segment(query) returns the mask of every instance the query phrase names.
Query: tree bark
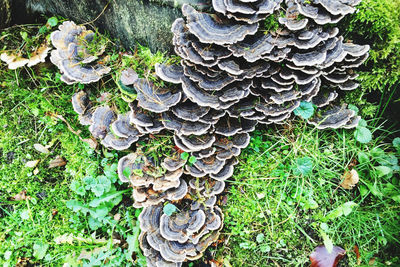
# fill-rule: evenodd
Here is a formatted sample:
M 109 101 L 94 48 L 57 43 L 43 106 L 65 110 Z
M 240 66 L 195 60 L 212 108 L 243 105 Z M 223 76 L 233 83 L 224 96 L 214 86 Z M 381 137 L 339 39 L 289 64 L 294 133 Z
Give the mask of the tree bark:
M 11 0 L 0 0 L 0 29 L 7 27 L 11 22 L 12 9 L 11 6 Z
M 35 14 L 39 13 L 51 15 L 59 15 L 64 17 L 77 23 L 84 23 L 93 21 L 93 24 L 103 32 L 107 32 L 113 37 L 117 39 L 127 49 L 136 47 L 137 43 L 147 46 L 153 51 L 172 51 L 172 34 L 169 29 L 175 19 L 182 16 L 180 9 L 183 3 L 188 3 L 201 10 L 206 9 L 210 6 L 210 0 L 22 0 L 26 2 L 25 7 L 28 13 Z M 0 0 L 6 2 L 11 0 Z

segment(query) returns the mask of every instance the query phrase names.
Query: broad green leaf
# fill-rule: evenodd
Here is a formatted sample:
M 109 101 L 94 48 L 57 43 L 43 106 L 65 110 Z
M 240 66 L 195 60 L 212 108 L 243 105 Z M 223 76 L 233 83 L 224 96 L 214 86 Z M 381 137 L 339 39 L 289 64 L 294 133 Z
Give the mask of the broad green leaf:
M 300 104 L 300 106 L 294 110 L 294 114 L 297 116 L 299 116 L 304 119 L 308 119 L 312 117 L 314 113 L 314 108 L 311 102 L 307 102 L 303 101 Z
M 38 242 L 33 245 L 33 255 L 35 258 L 40 260 L 44 258 L 49 247 L 49 245 L 47 244 L 41 243 L 43 242 Z
M 30 216 L 29 215 L 29 210 L 24 210 L 20 212 L 20 216 L 22 220 L 28 220 Z
M 264 240 L 264 234 L 261 233 L 256 236 L 256 240 L 258 243 L 262 243 Z
M 389 167 L 385 166 L 379 166 L 375 168 L 376 173 L 379 178 L 385 176 L 389 175 L 390 176 L 392 175 L 393 171 L 393 169 Z
M 302 175 L 306 176 L 310 174 L 311 174 L 313 167 L 313 162 L 312 158 L 308 157 L 304 157 L 296 160 L 296 164 L 294 169 L 294 173 L 297 175 Z
M 348 107 L 348 109 L 352 110 L 356 112 L 357 115 L 359 111 L 359 108 L 356 106 L 352 104 L 349 104 Z
M 370 161 L 369 158 L 368 154 L 367 154 L 364 152 L 359 152 L 358 155 L 358 160 L 360 164 L 366 164 Z
M 70 189 L 77 194 L 81 196 L 84 196 L 86 194 L 86 190 L 84 186 L 82 186 L 80 182 L 76 180 L 75 180 L 71 182 Z
M 57 17 L 52 17 L 48 19 L 47 23 L 52 27 L 56 26 L 58 24 L 58 20 Z
M 171 216 L 173 213 L 177 211 L 177 207 L 174 205 L 170 203 L 166 204 L 163 208 L 163 211 L 167 216 Z
M 104 189 L 105 193 L 106 192 L 110 191 L 111 187 L 111 183 L 110 179 L 106 176 L 101 175 L 103 176 L 97 176 L 98 182 L 99 184 L 103 185 Z
M 96 230 L 102 226 L 103 225 L 102 222 L 101 222 L 93 217 L 91 215 L 88 220 L 89 226 L 91 230 Z
M 127 178 L 129 178 L 131 174 L 131 169 L 128 167 L 126 167 L 123 171 L 123 175 Z
M 194 156 L 190 156 L 189 161 L 188 159 L 189 164 L 194 164 L 197 160 L 198 159 Z
M 367 127 L 367 122 L 363 119 L 361 119 L 358 124 L 358 127 Z
M 263 253 L 267 253 L 271 251 L 271 247 L 269 245 L 263 244 L 261 245 L 260 246 L 260 251 Z
M 99 197 L 105 192 L 105 189 L 103 185 L 101 184 L 97 184 L 91 187 L 93 188 L 91 188 L 92 192 L 96 195 L 94 196 Z
M 97 180 L 94 177 L 90 176 L 86 176 L 85 178 L 84 176 L 83 182 L 84 182 L 86 186 L 84 187 L 88 190 L 91 189 L 93 186 L 97 184 Z
M 106 194 L 99 198 L 93 199 L 89 204 L 90 207 L 97 207 L 103 203 L 113 201 L 113 200 L 121 198 L 122 200 L 122 194 L 130 190 L 125 190 L 123 191 L 116 191 L 110 192 Z
M 355 129 L 354 135 L 355 137 L 358 142 L 365 144 L 365 143 L 369 143 L 372 139 L 372 134 L 370 130 L 365 127 L 359 127 Z
M 109 210 L 106 205 L 102 205 L 98 207 L 92 212 L 91 211 L 91 216 L 92 216 L 97 219 L 100 220 L 104 218 L 104 217 L 108 215 Z
M 396 150 L 400 153 L 400 138 L 398 137 L 393 140 L 393 145 Z
M 187 160 L 189 157 L 189 153 L 187 152 L 183 152 L 182 154 L 181 152 L 181 157 L 183 160 Z
M 353 208 L 357 206 L 357 204 L 351 201 L 349 202 L 345 202 L 347 203 L 342 204 L 343 214 L 346 216 L 350 214 L 353 210 Z
M 71 209 L 75 212 L 81 212 L 85 215 L 89 212 L 91 211 L 86 205 L 79 201 L 75 200 L 70 200 L 66 202 L 66 204 L 67 208 Z

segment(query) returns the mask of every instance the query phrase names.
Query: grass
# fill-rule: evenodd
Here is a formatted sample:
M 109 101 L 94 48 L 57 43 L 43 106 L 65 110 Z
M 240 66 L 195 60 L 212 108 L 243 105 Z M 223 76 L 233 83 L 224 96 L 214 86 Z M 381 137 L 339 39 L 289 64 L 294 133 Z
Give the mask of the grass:
M 110 153 L 105 150 L 94 150 L 82 140 L 91 136 L 86 127 L 80 126 L 70 103 L 73 94 L 82 88 L 92 92 L 92 100 L 99 104 L 104 103 L 96 98 L 110 94 L 108 101 L 121 111 L 127 108 L 117 84 L 120 69 L 131 66 L 142 76 L 151 78 L 154 71 L 154 64 L 168 59 L 162 53 L 153 54 L 146 48 L 140 47 L 128 55 L 123 55 L 112 49 L 108 51 L 113 72 L 100 82 L 89 86 L 78 85 L 68 86 L 60 81 L 58 70 L 52 65 L 42 64 L 37 67 L 9 70 L 0 64 L 0 152 L 2 156 L 0 163 L 0 265 L 9 266 L 28 264 L 50 266 L 143 266 L 143 258 L 138 248 L 137 238 L 139 231 L 136 220 L 141 210 L 134 210 L 128 187 L 116 180 L 115 165 L 122 154 Z M 368 128 L 374 133 L 374 139 L 366 144 L 357 143 L 353 130 L 334 130 L 320 131 L 299 120 L 278 127 L 259 128 L 253 135 L 249 147 L 243 151 L 233 178 L 228 181 L 228 188 L 219 201 L 225 213 L 225 226 L 219 243 L 206 253 L 206 257 L 188 266 L 198 266 L 207 258 L 214 258 L 225 266 L 308 266 L 310 254 L 317 245 L 331 242 L 346 249 L 347 257 L 341 264 L 351 266 L 373 264 L 377 266 L 400 264 L 399 218 L 400 212 L 399 171 L 398 162 L 399 152 L 392 143 L 394 133 L 381 126 Z M 3 34 L 3 50 L 19 43 L 17 31 L 25 31 L 32 35 L 39 27 L 21 28 L 22 26 Z M 352 190 L 346 190 L 339 186 L 345 172 L 353 167 L 360 174 L 360 181 Z M 58 155 L 66 161 L 66 166 L 48 168 L 49 164 Z M 35 143 L 48 147 L 49 153 L 42 153 L 35 149 Z M 108 194 L 116 194 L 111 201 L 101 202 Z M 352 251 L 356 245 L 360 251 L 360 259 Z M 28 167 L 29 162 L 40 160 L 36 166 Z M 379 125 L 378 120 L 373 120 L 368 125 Z M 163 151 L 163 141 L 155 140 Z M 100 205 L 90 205 L 95 201 Z
M 308 266 L 309 256 L 316 246 L 324 243 L 322 231 L 333 243 L 346 249 L 348 257 L 346 261 L 349 266 L 356 266 L 358 260 L 353 250 L 354 246 L 359 247 L 362 264 L 368 264 L 373 258 L 376 264 L 399 264 L 399 238 L 400 226 L 397 219 L 400 215 L 399 202 L 374 191 L 373 185 L 376 178 L 375 168 L 379 165 L 380 157 L 393 157 L 396 150 L 384 141 L 390 136 L 388 132 L 380 128 L 375 129 L 375 140 L 366 146 L 356 142 L 352 130 L 320 131 L 301 122 L 294 122 L 279 128 L 269 128 L 256 133 L 249 146 L 242 154 L 227 196 L 227 200 L 224 209 L 225 213 L 224 244 L 217 250 L 217 255 L 224 259 L 226 266 Z M 360 182 L 353 190 L 346 190 L 339 186 L 345 171 L 350 168 L 355 168 L 360 175 Z M 380 176 L 375 185 L 385 187 L 389 183 L 398 186 L 392 194 L 399 195 L 399 175 Z M 312 169 L 309 174 L 303 175 L 298 172 L 299 165 L 304 164 L 301 159 L 309 159 L 312 164 Z M 346 206 L 350 206 L 350 212 L 347 216 L 336 212 Z M 358 158 L 361 154 L 369 155 L 369 161 L 360 163 Z M 380 150 L 379 156 L 373 153 Z

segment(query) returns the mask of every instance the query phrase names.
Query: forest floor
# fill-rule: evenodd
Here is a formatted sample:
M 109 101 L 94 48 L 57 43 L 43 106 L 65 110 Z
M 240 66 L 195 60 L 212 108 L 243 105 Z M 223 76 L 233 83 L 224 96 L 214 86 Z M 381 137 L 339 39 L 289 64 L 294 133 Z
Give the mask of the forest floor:
M 251 143 L 240 156 L 233 178 L 227 181 L 227 189 L 218 201 L 225 214 L 225 224 L 219 241 L 207 250 L 203 259 L 188 265 L 193 266 L 212 260 L 225 266 L 309 266 L 309 255 L 319 245 L 335 245 L 346 249 L 346 257 L 341 262 L 343 266 L 395 266 L 400 264 L 400 188 L 399 166 L 400 148 L 399 139 L 394 138 L 397 131 L 377 118 L 367 121 L 369 130 L 374 134 L 372 140 L 365 144 L 358 142 L 354 130 L 319 130 L 307 125 L 303 119 L 298 118 L 281 126 L 259 127 L 252 137 Z M 80 125 L 71 104 L 72 95 L 83 88 L 96 91 L 97 95 L 123 109 L 119 100 L 114 74 L 95 85 L 67 85 L 60 81 L 60 75 L 54 66 L 44 63 L 32 68 L 8 70 L 3 63 L 0 67 L 0 264 L 11 266 L 29 264 L 49 266 L 116 266 L 143 265 L 144 260 L 138 247 L 139 228 L 136 220 L 141 211 L 132 207 L 130 188 L 118 181 L 116 173 L 116 163 L 123 153 L 111 153 L 98 146 L 95 150 L 88 129 Z M 119 65 L 134 64 L 153 65 L 166 59 L 160 54 L 153 55 L 147 48 L 140 48 L 134 58 Z M 93 204 L 93 200 L 107 199 L 107 211 Z M 354 175 L 353 169 L 359 175 L 359 182 L 343 184 Z M 95 188 L 90 186 L 93 181 L 99 186 Z M 118 51 L 110 57 L 119 58 Z

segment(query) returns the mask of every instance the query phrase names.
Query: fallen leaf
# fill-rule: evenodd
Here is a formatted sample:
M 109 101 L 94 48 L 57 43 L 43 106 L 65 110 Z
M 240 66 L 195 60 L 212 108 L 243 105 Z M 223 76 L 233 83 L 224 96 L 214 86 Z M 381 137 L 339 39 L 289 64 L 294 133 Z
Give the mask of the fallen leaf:
M 65 234 L 60 236 L 59 236 L 54 239 L 54 242 L 57 244 L 67 244 L 67 243 L 72 245 L 74 240 L 74 238 L 73 234 Z
M 356 170 L 354 169 L 350 170 L 352 171 L 346 171 L 343 176 L 342 178 L 343 180 L 340 185 L 341 186 L 345 189 L 352 189 L 359 181 L 359 176 Z
M 39 173 L 39 169 L 37 168 L 35 168 L 33 172 L 34 175 L 37 175 Z
M 27 191 L 26 190 L 22 190 L 21 192 L 16 195 L 12 197 L 12 200 L 16 201 L 27 200 L 31 199 L 31 197 L 26 195 Z
M 359 249 L 357 245 L 355 245 L 353 249 L 354 253 L 355 252 L 357 260 L 357 265 L 360 265 L 361 263 L 361 259 Z
M 265 196 L 265 194 L 263 193 L 256 193 L 257 198 L 260 199 L 264 198 Z
M 376 259 L 374 257 L 370 259 L 368 264 L 371 266 L 375 264 Z
M 50 161 L 49 166 L 48 168 L 52 168 L 65 166 L 67 163 L 62 157 L 58 156 L 57 157 Z
M 46 154 L 50 153 L 50 151 L 44 146 L 40 144 L 34 144 L 34 147 L 38 152 Z
M 330 254 L 325 246 L 318 246 L 312 253 L 310 256 L 311 266 L 312 267 L 335 267 L 337 266 L 339 261 L 345 256 L 346 252 L 343 248 L 336 246 L 334 246 L 332 251 Z
M 39 160 L 32 160 L 34 161 L 29 161 L 24 165 L 29 168 L 33 168 L 37 166 L 37 164 L 41 161 Z
M 87 143 L 91 148 L 95 150 L 97 148 L 98 144 L 98 142 L 97 141 L 90 138 L 86 138 L 88 139 L 82 139 L 82 141 Z
M 114 215 L 114 219 L 115 221 L 119 221 L 121 218 L 121 214 L 118 213 Z

